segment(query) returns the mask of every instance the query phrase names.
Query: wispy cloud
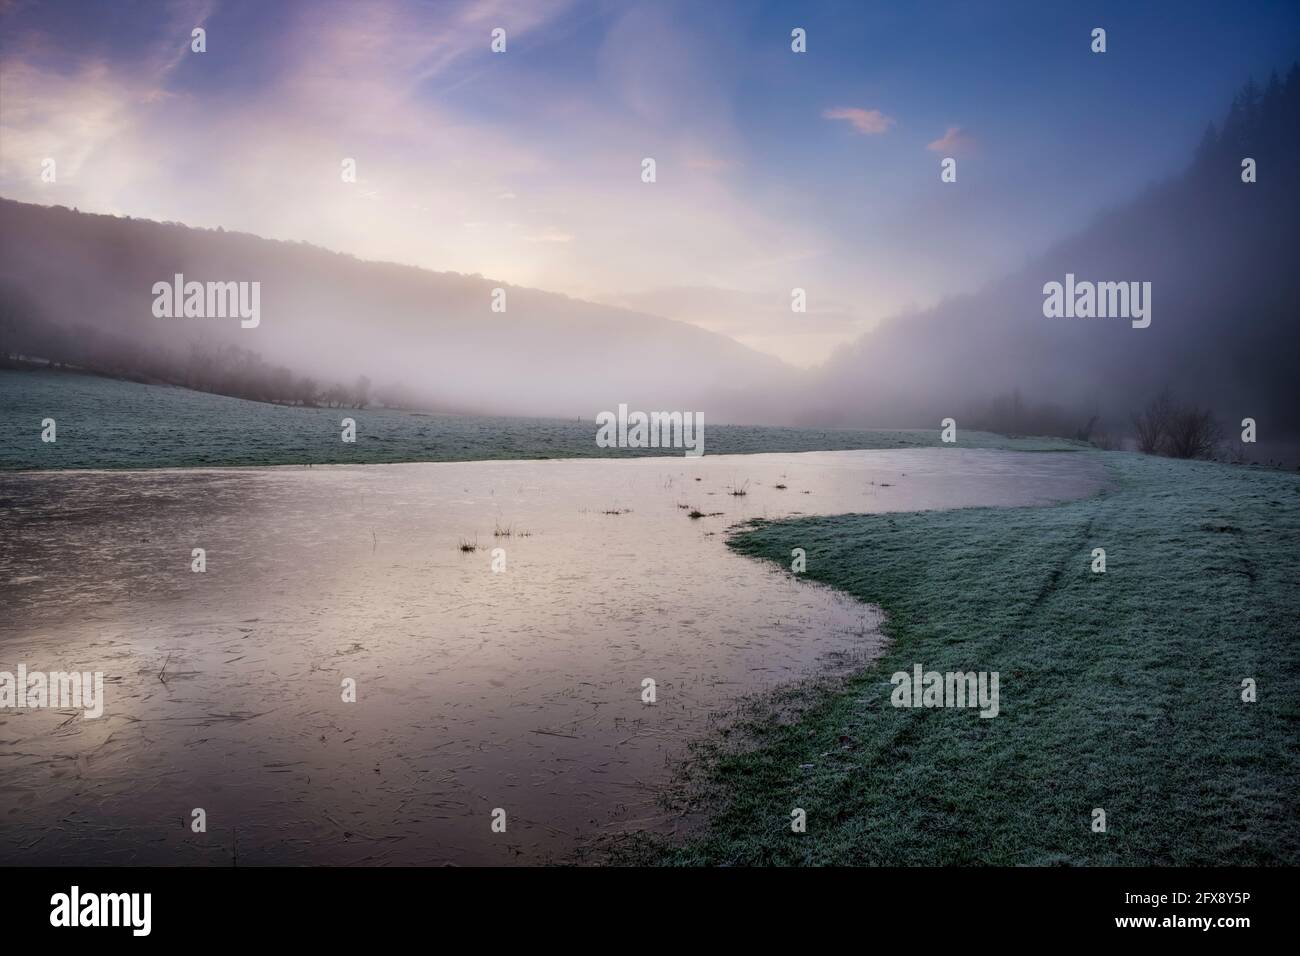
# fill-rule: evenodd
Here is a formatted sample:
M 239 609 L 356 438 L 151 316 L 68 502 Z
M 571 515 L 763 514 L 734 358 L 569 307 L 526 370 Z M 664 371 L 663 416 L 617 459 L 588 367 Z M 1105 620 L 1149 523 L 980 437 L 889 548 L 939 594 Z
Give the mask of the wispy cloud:
M 873 135 L 882 134 L 892 127 L 895 123 L 894 119 L 875 109 L 869 110 L 853 107 L 838 107 L 825 109 L 822 114 L 823 118 L 833 120 L 841 120 L 849 122 L 856 132 L 865 135 Z
M 975 139 L 960 126 L 949 126 L 942 137 L 928 144 L 926 149 L 950 155 L 969 150 L 975 143 Z

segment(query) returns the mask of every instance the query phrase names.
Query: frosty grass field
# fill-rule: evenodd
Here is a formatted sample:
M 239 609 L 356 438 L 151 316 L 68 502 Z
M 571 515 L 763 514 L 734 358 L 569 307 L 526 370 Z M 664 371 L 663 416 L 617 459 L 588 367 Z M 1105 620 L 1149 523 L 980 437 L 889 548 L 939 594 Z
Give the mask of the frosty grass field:
M 657 449 L 597 448 L 594 419 L 574 420 L 438 415 L 387 409 L 316 408 L 277 406 L 165 386 L 153 386 L 58 372 L 0 371 L 0 470 L 67 468 L 143 468 L 597 457 L 659 454 Z M 926 447 L 940 445 L 938 429 L 864 431 L 752 427 L 717 425 L 705 420 L 705 453 L 712 455 L 766 452 Z M 962 432 L 963 447 L 1030 451 L 1067 449 L 1075 446 L 1055 439 L 1011 439 L 986 433 Z M 42 445 L 39 430 L 44 418 L 56 419 L 58 442 Z M 340 421 L 346 416 L 358 422 L 355 444 L 340 441 Z

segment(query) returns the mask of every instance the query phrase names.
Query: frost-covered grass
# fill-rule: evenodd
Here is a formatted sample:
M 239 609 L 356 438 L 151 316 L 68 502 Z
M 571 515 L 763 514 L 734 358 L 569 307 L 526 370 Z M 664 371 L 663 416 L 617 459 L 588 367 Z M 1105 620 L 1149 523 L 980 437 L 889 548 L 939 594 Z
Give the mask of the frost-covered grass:
M 67 468 L 134 468 L 603 457 L 655 454 L 682 455 L 681 450 L 598 448 L 596 444 L 595 408 L 586 420 L 431 415 L 399 410 L 289 407 L 254 402 L 166 386 L 147 385 L 61 372 L 0 370 L 0 470 Z M 939 445 L 939 430 L 869 431 L 747 427 L 709 424 L 706 409 L 705 452 L 709 455 L 847 449 L 928 447 Z M 962 446 L 1024 450 L 1070 450 L 1078 445 L 1053 439 L 1011 438 L 984 433 L 962 432 Z M 340 422 L 345 416 L 356 420 L 356 443 L 342 443 Z M 41 422 L 48 417 L 56 420 L 57 442 L 41 443 Z
M 686 845 L 641 847 L 643 857 L 671 863 L 798 864 L 1298 864 L 1300 857 L 1300 478 L 1294 474 L 1111 453 L 1106 456 L 1117 482 L 1096 498 L 1048 507 L 804 518 L 756 525 L 730 541 L 741 552 L 778 562 L 789 574 L 791 548 L 807 549 L 807 575 L 884 607 L 891 645 L 878 665 L 839 688 L 808 692 L 794 720 L 765 710 L 705 753 L 691 790 L 708 812 L 706 825 Z M 1000 671 L 1000 716 L 983 720 L 973 710 L 897 709 L 890 705 L 890 675 L 920 662 L 929 671 Z M 807 810 L 807 833 L 791 833 L 791 810 Z M 1106 549 L 1107 573 L 1091 573 L 1091 550 Z M 1257 681 L 1258 703 L 1241 702 L 1242 679 Z M 1091 832 L 1093 808 L 1106 810 L 1107 833 Z

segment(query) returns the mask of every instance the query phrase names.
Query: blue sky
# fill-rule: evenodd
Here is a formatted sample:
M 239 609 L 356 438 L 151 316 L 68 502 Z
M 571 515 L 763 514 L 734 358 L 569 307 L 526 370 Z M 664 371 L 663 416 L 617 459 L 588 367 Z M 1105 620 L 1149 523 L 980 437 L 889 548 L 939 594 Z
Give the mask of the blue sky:
M 13 198 L 309 241 L 364 256 L 464 272 L 639 308 L 701 324 L 802 364 L 812 363 L 885 316 L 980 286 L 1186 163 L 1207 122 L 1220 117 L 1240 83 L 1300 60 L 1300 3 L 945 3 L 571 2 L 567 0 L 320 3 L 226 1 L 35 3 L 0 2 L 0 193 Z M 958 182 L 940 183 L 938 162 L 948 154 L 958 160 Z M 790 289 L 808 290 L 809 315 L 790 314 Z M 345 185 L 337 173 L 344 157 L 357 160 L 359 182 Z M 192 27 L 207 29 L 207 53 L 189 51 Z M 790 52 L 793 27 L 807 29 L 808 53 Z M 1090 52 L 1090 30 L 1107 29 L 1107 53 Z M 642 157 L 658 162 L 658 182 L 640 182 Z M 508 31 L 504 55 L 489 50 L 490 30 Z M 41 182 L 41 160 L 57 159 L 57 182 Z

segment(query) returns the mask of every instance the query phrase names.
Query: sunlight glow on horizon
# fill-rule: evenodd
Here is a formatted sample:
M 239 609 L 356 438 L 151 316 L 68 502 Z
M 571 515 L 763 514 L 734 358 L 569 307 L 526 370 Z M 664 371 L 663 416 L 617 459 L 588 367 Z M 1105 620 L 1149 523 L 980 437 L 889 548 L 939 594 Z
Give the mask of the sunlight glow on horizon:
M 1017 264 L 1102 200 L 1124 197 L 1125 184 L 1098 186 L 1053 205 L 1041 197 L 1061 191 L 1053 181 L 1027 182 L 1014 162 L 1054 163 L 1073 146 L 1026 130 L 1046 158 L 1027 156 L 994 121 L 1017 104 L 974 105 L 981 91 L 961 89 L 962 63 L 925 82 L 888 62 L 860 66 L 852 44 L 880 29 L 867 13 L 809 12 L 809 54 L 790 53 L 786 16 L 750 16 L 772 43 L 753 65 L 740 62 L 737 19 L 726 10 L 643 3 L 609 8 L 561 0 L 457 2 L 431 9 L 394 0 L 360 6 L 285 4 L 271 12 L 233 0 L 181 0 L 157 16 L 71 4 L 52 11 L 6 6 L 0 61 L 0 194 L 20 200 L 302 241 L 365 258 L 470 274 L 647 311 L 710 328 L 797 365 L 812 365 L 886 316 L 972 288 Z M 962 192 L 938 193 L 937 150 L 962 156 Z M 809 289 L 810 316 L 789 314 L 793 287 Z M 208 31 L 208 52 L 189 51 L 189 30 L 199 23 Z M 508 28 L 508 52 L 489 51 L 489 32 L 500 24 Z M 812 163 L 804 179 L 791 179 L 789 153 Z M 658 182 L 639 181 L 644 156 L 657 159 Z M 44 157 L 58 160 L 57 183 L 39 181 Z M 1124 173 L 1136 183 L 1155 162 L 1154 153 Z M 340 162 L 356 159 L 357 183 L 340 182 Z M 1150 149 L 1179 156 L 1185 145 L 1169 137 Z M 970 31 L 956 12 L 949 30 L 962 39 Z M 1041 122 L 1026 91 L 1027 124 Z M 693 302 L 681 289 L 708 290 Z M 1224 68 L 1229 88 L 1241 78 Z

